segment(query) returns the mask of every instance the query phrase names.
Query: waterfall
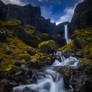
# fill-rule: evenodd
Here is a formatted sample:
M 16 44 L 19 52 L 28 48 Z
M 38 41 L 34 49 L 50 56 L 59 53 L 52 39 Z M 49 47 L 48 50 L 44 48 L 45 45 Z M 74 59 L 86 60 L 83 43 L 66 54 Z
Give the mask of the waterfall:
M 68 24 L 64 25 L 65 31 L 65 39 L 67 44 L 71 41 L 68 36 L 68 25 L 66 25 Z
M 38 74 L 38 78 L 37 82 L 32 84 L 26 85 L 21 85 L 13 88 L 13 92 L 73 92 L 73 90 L 70 84 L 69 87 L 71 88 L 67 89 L 64 87 L 64 85 L 63 76 L 61 75 L 57 72 L 57 67 L 59 70 L 59 67 L 65 66 L 69 65 L 67 66 L 73 67 L 77 67 L 77 65 L 79 61 L 80 60 L 78 60 L 74 57 L 70 56 L 69 58 L 65 58 L 62 54 L 62 51 L 57 51 L 56 55 L 59 55 L 61 57 L 61 61 L 60 61 L 56 59 L 52 65 L 43 69 L 44 71 Z

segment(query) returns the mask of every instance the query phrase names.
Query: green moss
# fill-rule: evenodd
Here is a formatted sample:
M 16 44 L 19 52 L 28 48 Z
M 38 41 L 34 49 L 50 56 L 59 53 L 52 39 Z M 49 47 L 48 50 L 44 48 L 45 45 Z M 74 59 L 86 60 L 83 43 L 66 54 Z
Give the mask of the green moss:
M 31 60 L 36 60 L 34 61 L 40 63 L 43 62 L 44 64 L 44 61 L 51 61 L 51 58 L 52 54 L 48 54 L 39 52 L 40 53 L 37 53 L 33 56 L 31 56 Z
M 80 63 L 79 66 L 79 68 L 83 70 L 84 74 L 85 72 L 87 76 L 91 76 L 89 75 L 92 74 L 92 59 L 83 58 Z
M 55 41 L 51 40 L 47 40 L 49 41 L 44 41 L 39 44 L 38 47 L 39 48 L 41 52 L 46 53 L 52 53 L 54 49 L 55 50 L 56 49 L 56 45 Z
M 72 35 L 76 37 L 77 42 L 81 42 L 80 45 L 82 44 L 83 45 L 81 49 L 79 50 L 82 52 L 83 56 L 89 59 L 92 59 L 92 27 L 88 28 L 79 30 L 75 30 L 75 33 Z
M 21 21 L 16 19 L 9 19 L 11 20 L 0 21 L 0 24 L 4 26 L 16 26 L 21 24 Z
M 75 47 L 73 39 L 70 43 L 58 49 L 59 50 L 65 50 L 70 51 L 74 49 Z
M 20 60 L 22 62 L 28 62 L 26 61 L 30 60 L 30 55 L 26 50 L 26 48 L 33 48 L 30 46 L 26 45 L 23 41 L 19 40 L 19 38 L 11 36 L 10 35 L 12 35 L 12 33 L 10 34 L 9 31 L 10 30 L 7 31 L 9 35 L 10 36 L 7 36 L 7 41 L 2 43 L 0 43 L 0 71 L 8 71 L 12 69 L 14 65 L 14 63 L 18 60 Z M 10 52 L 10 54 L 7 54 L 6 51 L 7 51 L 6 47 L 8 47 Z

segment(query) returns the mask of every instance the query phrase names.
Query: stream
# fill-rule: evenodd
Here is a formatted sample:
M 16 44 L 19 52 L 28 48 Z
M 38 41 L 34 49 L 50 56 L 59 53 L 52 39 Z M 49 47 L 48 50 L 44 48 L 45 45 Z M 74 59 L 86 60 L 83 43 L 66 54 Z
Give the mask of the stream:
M 76 68 L 78 64 L 79 60 L 76 58 L 71 56 L 67 58 L 62 55 L 62 52 L 64 51 L 58 51 L 54 54 L 60 57 L 60 60 L 58 60 L 56 59 L 52 65 L 48 67 L 43 68 L 43 72 L 39 73 L 38 74 L 37 78 L 37 82 L 32 84 L 26 85 L 21 85 L 13 88 L 13 92 L 73 92 L 73 90 L 72 85 L 69 85 L 69 89 L 67 89 L 64 87 L 64 83 L 63 76 L 61 74 L 60 75 L 58 71 L 60 67 L 67 66 L 69 66 L 73 68 Z M 68 37 L 68 29 L 66 24 L 65 26 L 65 38 L 67 45 L 70 41 L 70 39 Z
M 66 58 L 63 56 L 61 51 L 57 51 L 56 55 L 59 55 L 61 57 L 61 61 L 57 60 L 55 60 L 53 64 L 50 66 L 42 69 L 44 69 L 44 72 L 38 74 L 38 78 L 37 82 L 29 85 L 21 85 L 13 88 L 13 92 L 73 92 L 73 89 L 71 85 L 69 85 L 70 89 L 65 89 L 64 84 L 63 77 L 56 71 L 60 68 L 59 67 L 65 66 L 69 66 L 74 68 L 78 66 L 77 65 L 79 61 L 79 60 L 74 57 L 70 56 L 69 58 Z

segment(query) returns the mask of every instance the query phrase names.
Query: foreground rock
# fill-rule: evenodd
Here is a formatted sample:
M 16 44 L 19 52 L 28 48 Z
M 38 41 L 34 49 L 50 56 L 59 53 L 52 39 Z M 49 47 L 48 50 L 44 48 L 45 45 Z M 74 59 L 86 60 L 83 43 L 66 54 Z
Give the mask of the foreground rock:
M 13 87 L 9 82 L 8 80 L 4 79 L 2 80 L 0 80 L 0 92 L 12 92 L 12 87 Z
M 74 92 L 90 92 L 91 89 L 92 91 L 92 65 L 91 67 L 92 64 L 88 64 L 86 61 L 86 63 L 80 62 L 77 69 L 73 69 L 67 66 L 65 66 L 60 69 L 59 68 L 59 72 L 62 76 L 63 73 L 64 83 L 65 81 L 65 87 L 68 88 L 69 86 L 67 85 L 71 84 L 74 90 Z

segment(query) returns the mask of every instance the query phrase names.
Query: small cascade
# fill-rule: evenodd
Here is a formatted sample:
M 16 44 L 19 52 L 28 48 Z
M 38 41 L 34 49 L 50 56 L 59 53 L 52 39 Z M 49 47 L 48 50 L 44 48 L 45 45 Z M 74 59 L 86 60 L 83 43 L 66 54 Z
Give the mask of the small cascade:
M 65 38 L 67 45 L 71 40 L 70 38 L 69 40 L 68 33 L 68 25 L 67 24 L 64 26 L 65 30 Z
M 58 68 L 64 66 L 77 67 L 77 65 L 79 61 L 79 60 L 74 57 L 70 56 L 69 58 L 65 58 L 62 54 L 62 51 L 59 51 L 55 54 L 58 55 L 61 57 L 61 61 L 60 61 L 56 59 L 53 64 L 49 67 L 47 67 L 43 69 L 45 71 L 41 72 L 44 74 L 40 75 L 42 74 L 38 74 L 38 78 L 37 82 L 32 84 L 26 85 L 21 85 L 13 88 L 13 92 L 73 92 L 72 86 L 71 85 L 68 86 L 71 86 L 69 89 L 65 89 L 64 85 L 63 76 L 58 73 L 56 68 L 60 69 Z

